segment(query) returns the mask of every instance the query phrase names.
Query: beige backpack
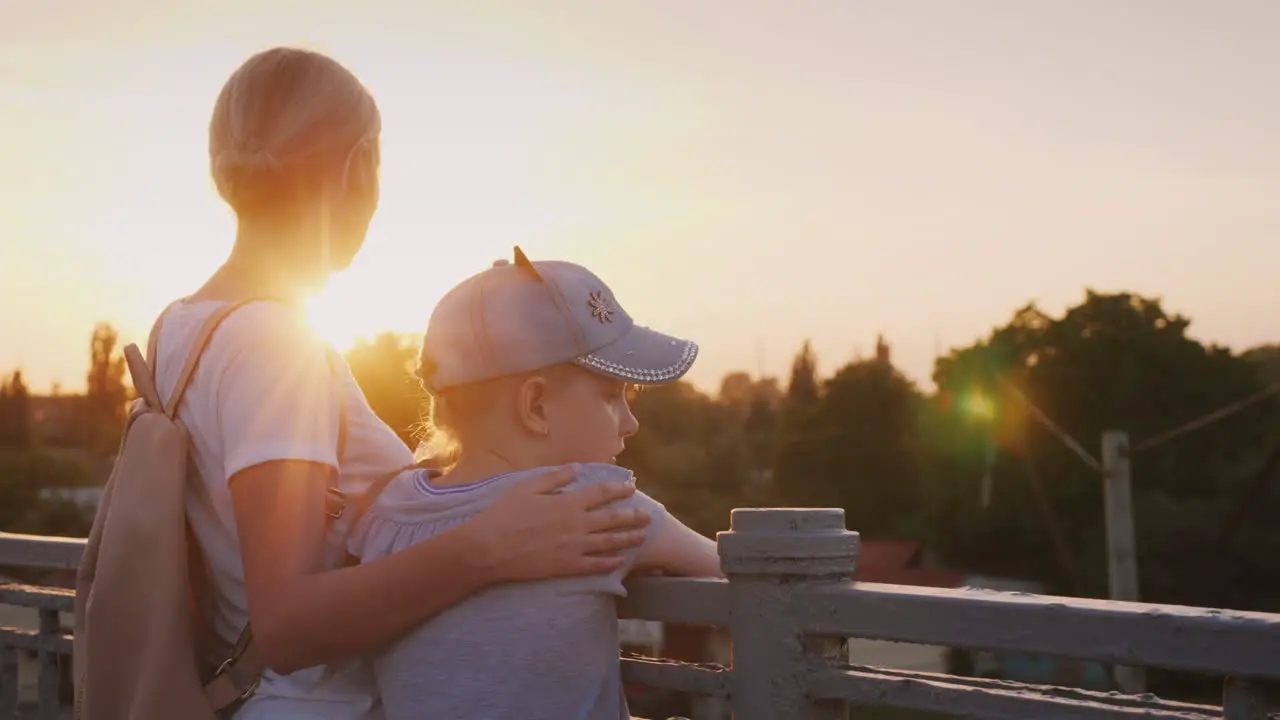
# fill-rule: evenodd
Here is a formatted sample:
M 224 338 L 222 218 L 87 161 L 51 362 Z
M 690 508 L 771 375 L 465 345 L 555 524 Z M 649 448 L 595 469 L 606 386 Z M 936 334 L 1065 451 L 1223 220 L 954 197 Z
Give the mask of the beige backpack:
M 123 351 L 138 398 L 130 408 L 120 449 L 97 512 L 77 574 L 73 644 L 75 716 L 78 720 L 213 720 L 231 715 L 256 690 L 264 667 L 254 650 L 250 629 L 246 626 L 233 648 L 217 640 L 208 623 L 211 596 L 202 553 L 186 520 L 184 494 L 196 471 L 189 459 L 190 438 L 177 412 L 201 356 L 218 324 L 247 301 L 225 305 L 213 313 L 199 330 L 171 396 L 163 403 L 157 391 L 153 371 L 132 343 Z M 337 488 L 337 473 L 331 475 L 326 513 L 330 519 L 363 511 L 391 476 L 378 478 L 369 491 L 349 502 Z M 159 326 L 158 320 L 149 339 L 148 356 L 154 366 Z M 340 409 L 338 451 L 341 458 L 346 431 L 345 415 Z

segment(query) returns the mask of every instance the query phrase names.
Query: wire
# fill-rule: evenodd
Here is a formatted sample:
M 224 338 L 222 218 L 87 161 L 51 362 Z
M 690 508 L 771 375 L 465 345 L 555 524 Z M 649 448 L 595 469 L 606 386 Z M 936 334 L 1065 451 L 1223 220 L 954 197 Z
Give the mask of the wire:
M 1223 407 L 1173 429 L 1156 435 L 1132 447 L 1131 455 L 1154 447 L 1185 434 L 1204 427 L 1247 408 L 1259 402 L 1280 391 L 1280 384 L 1273 384 L 1267 388 L 1249 397 Z
M 1013 383 L 1001 377 L 998 381 L 1014 393 L 1018 400 L 1031 412 L 1034 417 L 1065 445 L 1070 449 L 1089 467 L 1098 472 L 1103 472 L 1101 463 L 1063 430 L 1059 427 L 1042 411 L 1029 401 Z
M 1216 422 L 1256 404 L 1275 394 L 1280 393 L 1280 383 L 1272 385 L 1253 395 L 1225 406 L 1175 428 L 1156 435 L 1133 446 L 1130 451 L 1131 456 Z M 1032 416 L 1069 448 L 1088 466 L 1096 471 L 1101 472 L 1103 468 L 1098 460 L 1051 420 L 1047 415 L 1032 403 L 1012 382 L 1001 377 L 1000 382 L 1013 393 L 1022 404 L 1029 410 Z

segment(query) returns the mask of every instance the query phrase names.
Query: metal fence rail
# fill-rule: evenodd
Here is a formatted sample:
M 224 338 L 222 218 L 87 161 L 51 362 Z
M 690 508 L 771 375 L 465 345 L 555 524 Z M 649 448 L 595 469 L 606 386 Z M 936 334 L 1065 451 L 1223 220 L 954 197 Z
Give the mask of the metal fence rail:
M 1280 678 L 1280 615 L 1057 597 L 979 590 L 945 590 L 849 582 L 857 561 L 858 535 L 845 529 L 843 511 L 830 509 L 740 509 L 733 512 L 732 529 L 717 538 L 727 580 L 649 578 L 633 581 L 618 611 L 624 617 L 727 628 L 732 640 L 732 668 L 629 656 L 622 661 L 625 682 L 728 700 L 736 720 L 832 720 L 859 716 L 878 706 L 996 720 L 1019 718 L 1173 718 L 1261 720 L 1280 707 L 1269 691 Z M 1150 695 L 1129 695 L 850 665 L 845 639 L 852 637 L 996 651 L 1014 651 L 1122 665 L 1154 667 L 1227 676 L 1221 707 L 1165 701 Z M 0 719 L 14 718 L 17 707 L 17 652 L 20 647 L 39 652 L 39 717 L 58 718 L 59 658 L 72 652 L 70 638 L 59 626 L 58 613 L 72 610 L 71 591 L 0 584 L 0 604 L 37 608 L 39 629 L 0 628 Z M 83 540 L 0 535 L 0 565 L 62 569 L 75 567 Z

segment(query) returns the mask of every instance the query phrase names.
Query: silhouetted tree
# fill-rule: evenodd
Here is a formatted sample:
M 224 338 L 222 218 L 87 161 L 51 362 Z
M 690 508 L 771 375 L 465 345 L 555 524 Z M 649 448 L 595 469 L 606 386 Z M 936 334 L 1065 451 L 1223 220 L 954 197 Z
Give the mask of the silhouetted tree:
M 728 373 L 722 378 L 717 398 L 721 402 L 734 406 L 746 407 L 751 403 L 755 382 L 749 373 L 741 371 Z
M 827 487 L 814 489 L 814 499 L 831 498 L 819 504 L 845 508 L 847 525 L 870 537 L 913 537 L 919 534 L 925 502 L 921 492 L 921 445 L 918 416 L 922 398 L 912 382 L 892 365 L 888 345 L 881 337 L 875 358 L 848 363 L 826 382 L 815 421 L 829 439 L 820 450 L 827 473 Z
M 844 507 L 848 526 L 870 537 L 905 537 L 918 535 L 925 500 L 922 496 L 918 414 L 921 398 L 913 384 L 893 366 L 888 345 L 881 337 L 874 358 L 850 362 L 824 383 L 810 415 L 782 441 L 776 478 L 782 495 L 790 505 Z M 807 363 L 797 359 L 797 367 Z
M 128 394 L 125 383 L 126 364 L 122 354 L 117 353 L 118 333 L 109 323 L 99 323 L 94 329 L 90 346 L 90 367 L 87 377 L 85 432 L 88 446 L 98 452 L 111 453 L 116 449 L 123 429 Z
M 426 397 L 412 371 L 417 355 L 417 337 L 386 332 L 379 335 L 371 342 L 360 340 L 346 356 L 353 375 L 375 414 L 392 428 L 408 447 L 417 448 L 417 433 Z
M 11 437 L 13 445 L 20 448 L 28 448 L 31 443 L 31 422 L 29 392 L 23 380 L 21 371 L 16 369 L 9 380 L 9 400 L 12 404 L 13 429 Z
M 777 448 L 778 427 L 783 394 L 775 378 L 765 378 L 755 379 L 747 372 L 733 372 L 723 378 L 717 400 L 733 410 L 737 422 L 741 423 L 751 467 L 755 475 L 753 484 L 762 488 L 771 484 L 772 467 Z
M 753 468 L 760 473 L 768 473 L 769 477 L 761 479 L 772 483 L 773 463 L 777 453 L 780 419 L 780 400 L 775 396 L 771 396 L 768 390 L 758 385 L 752 396 L 747 416 L 744 421 L 744 432 Z M 776 394 L 776 384 L 771 387 Z
M 820 388 L 817 373 L 817 360 L 809 341 L 806 341 L 794 359 L 786 395 L 786 405 L 791 406 L 798 406 L 811 407 L 817 402 Z
M 817 375 L 817 360 L 810 343 L 806 341 L 793 360 L 789 383 L 781 404 L 773 465 L 773 481 L 778 499 L 787 506 L 802 506 L 808 504 L 812 486 L 822 483 L 825 471 L 820 459 L 822 444 L 825 440 L 824 430 L 819 426 L 816 415 L 818 409 L 820 385 Z
M 1280 344 L 1271 344 L 1255 347 L 1243 353 L 1242 358 L 1254 365 L 1263 377 L 1264 382 L 1275 384 L 1280 384 Z
M 31 442 L 31 422 L 28 392 L 19 369 L 6 378 L 0 379 L 0 446 L 15 448 L 28 448 Z

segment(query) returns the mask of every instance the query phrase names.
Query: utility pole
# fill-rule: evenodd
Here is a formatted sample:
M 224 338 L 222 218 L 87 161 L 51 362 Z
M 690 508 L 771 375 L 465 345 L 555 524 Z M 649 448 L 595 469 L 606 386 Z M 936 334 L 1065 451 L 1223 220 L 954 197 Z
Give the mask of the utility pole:
M 1130 446 L 1127 432 L 1113 430 L 1102 433 L 1102 459 L 1105 501 L 1105 517 L 1108 564 L 1109 597 L 1114 600 L 1138 602 L 1139 594 L 1131 485 Z M 1145 669 L 1138 667 L 1116 666 L 1114 670 L 1116 683 L 1122 691 L 1135 694 L 1145 692 Z

